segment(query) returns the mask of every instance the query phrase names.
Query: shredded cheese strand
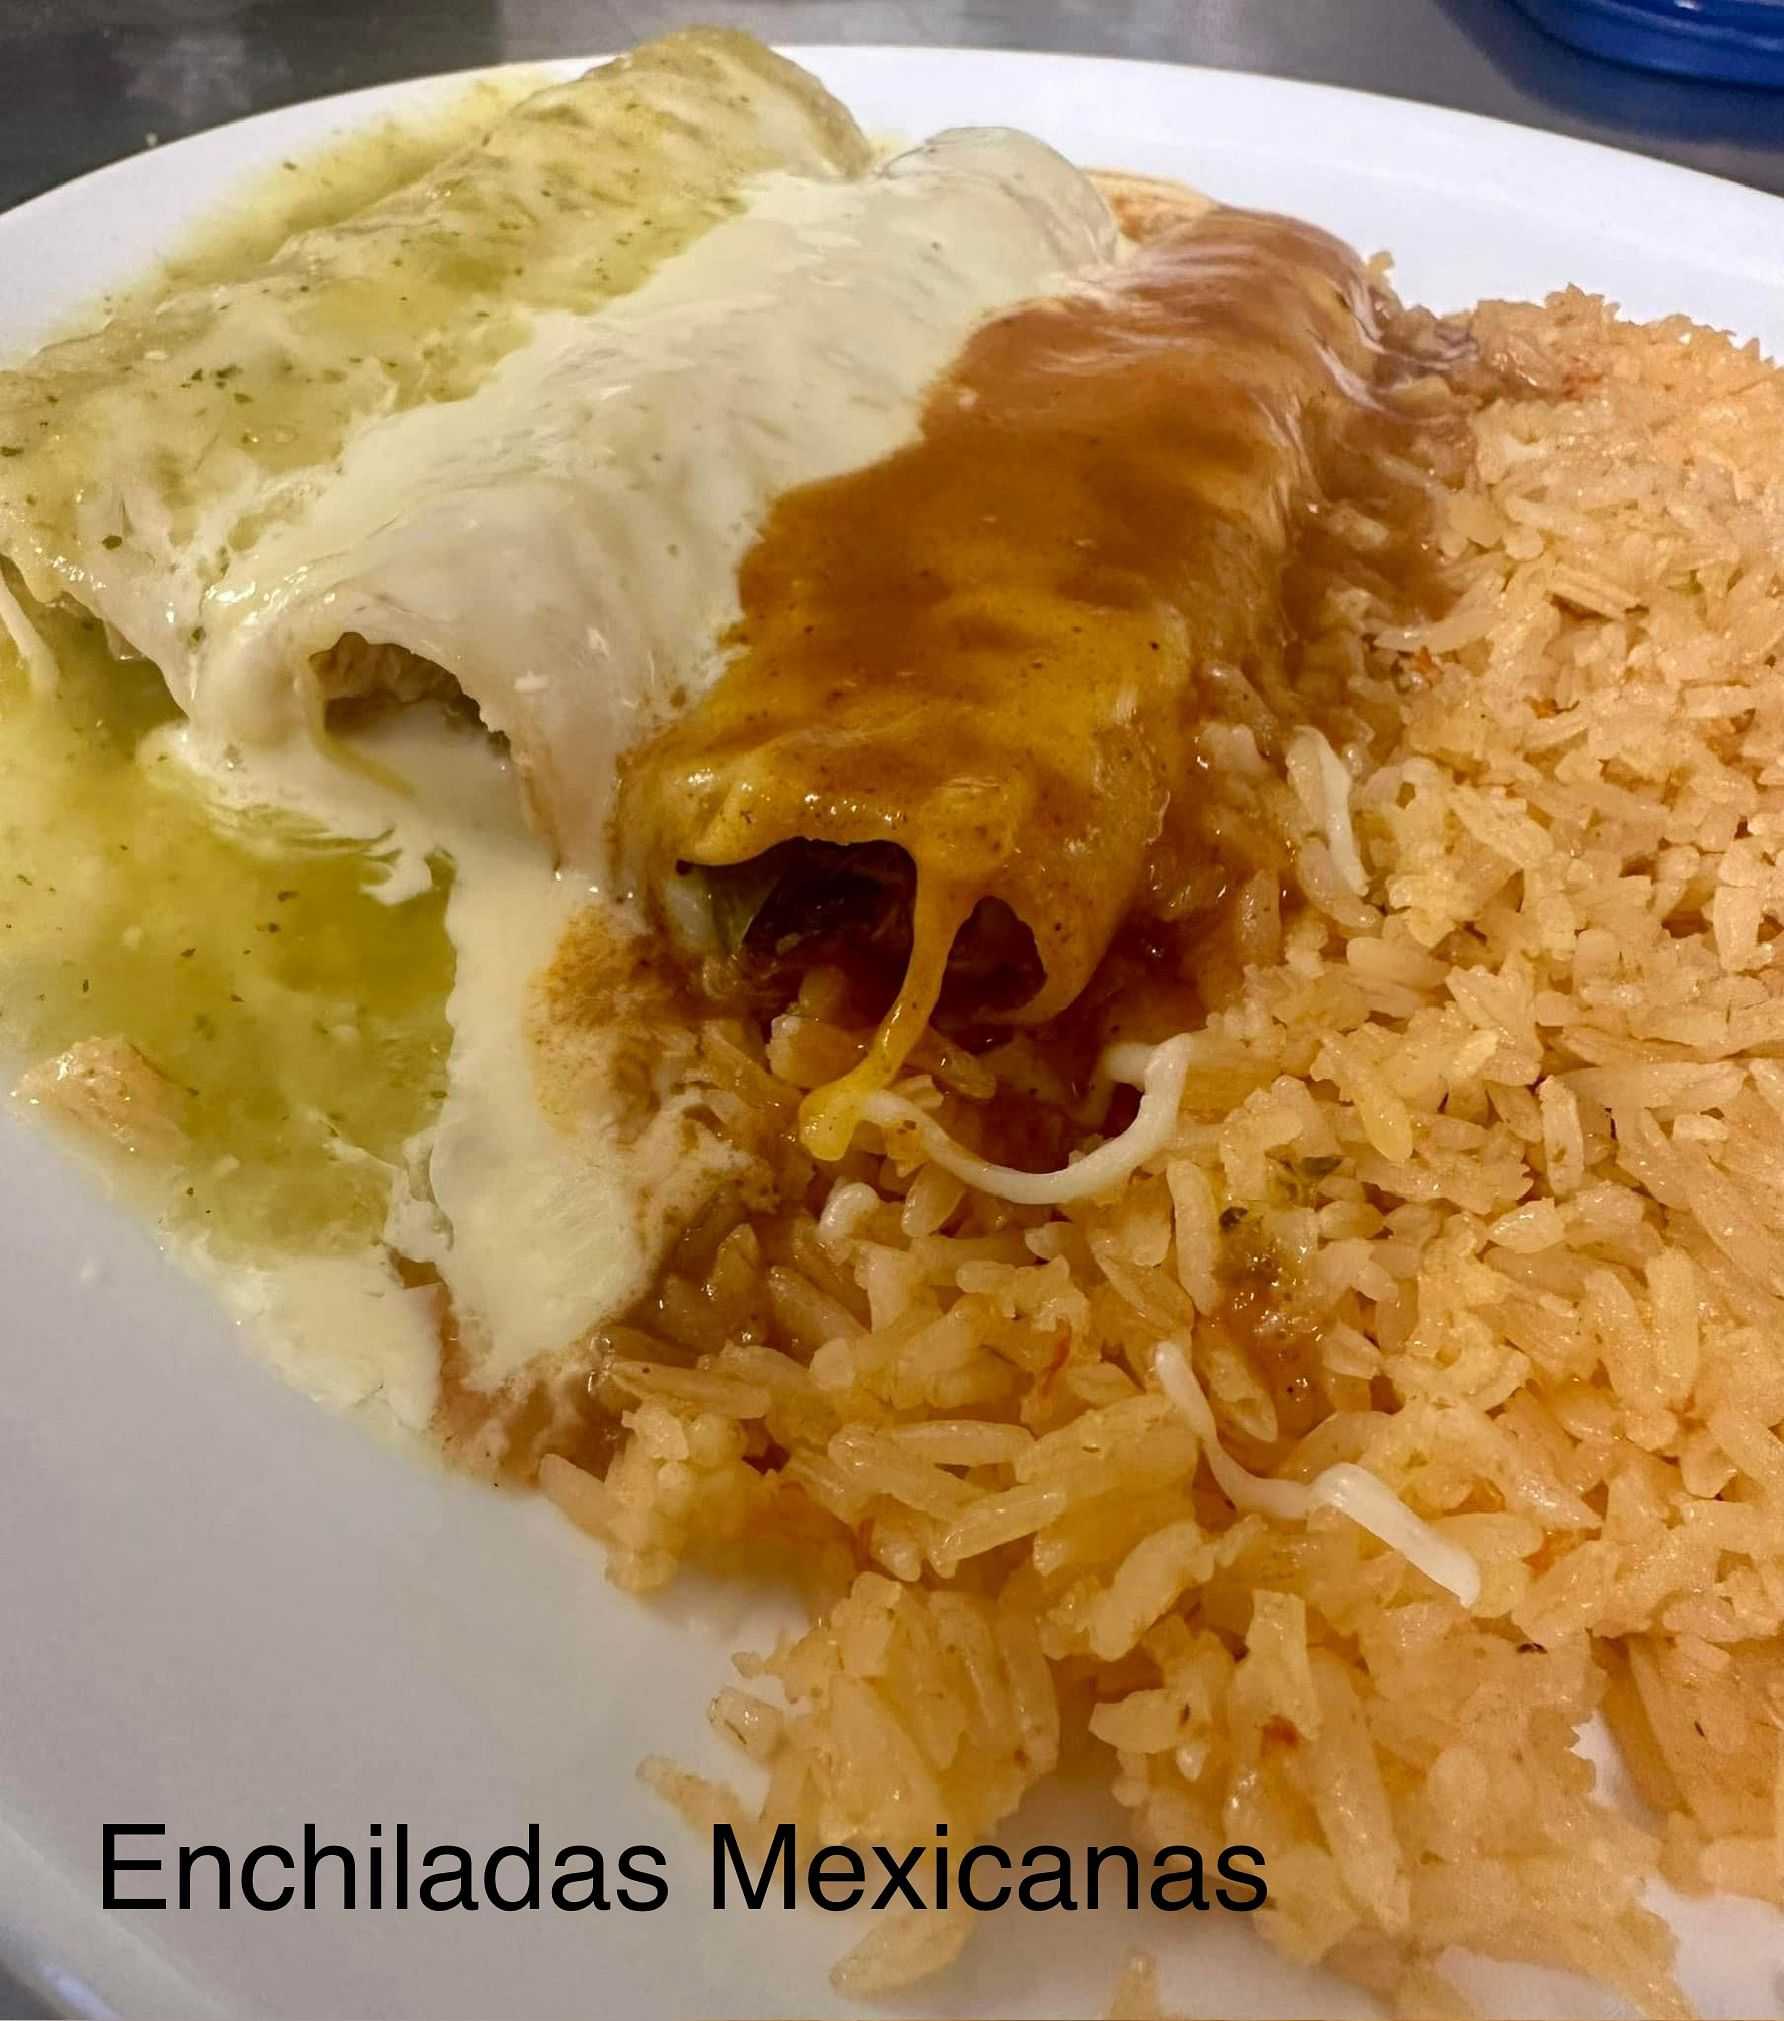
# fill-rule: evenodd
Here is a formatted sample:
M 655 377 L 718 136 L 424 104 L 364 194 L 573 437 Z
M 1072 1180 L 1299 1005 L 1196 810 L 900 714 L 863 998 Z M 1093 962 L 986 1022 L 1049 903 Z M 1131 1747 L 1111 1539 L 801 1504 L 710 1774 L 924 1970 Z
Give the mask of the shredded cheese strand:
M 1362 1467 L 1343 1461 L 1324 1469 L 1308 1487 L 1312 1506 L 1333 1508 L 1369 1532 L 1436 1583 L 1452 1593 L 1464 1608 L 1472 1608 L 1480 1597 L 1482 1581 L 1478 1563 L 1469 1551 L 1442 1538 L 1431 1524 L 1411 1510 L 1393 1490 Z
M 1181 1344 L 1167 1339 L 1155 1351 L 1153 1369 L 1162 1390 L 1185 1416 L 1196 1433 L 1216 1484 L 1237 1509 L 1285 1522 L 1304 1521 L 1316 1508 L 1329 1507 L 1348 1517 L 1454 1595 L 1465 1608 L 1473 1608 L 1481 1592 L 1480 1568 L 1471 1554 L 1443 1538 L 1380 1480 L 1353 1463 L 1341 1462 L 1324 1469 L 1310 1484 L 1254 1476 L 1222 1448 L 1212 1410 Z
M 40 698 L 52 697 L 60 685 L 59 668 L 48 646 L 6 584 L 4 577 L 0 575 L 0 624 L 10 637 L 26 670 L 33 693 Z
M 1308 726 L 1296 732 L 1290 746 L 1290 767 L 1297 779 L 1317 786 L 1321 820 L 1332 865 L 1343 884 L 1357 897 L 1367 896 L 1369 880 L 1356 842 L 1350 809 L 1353 781 L 1349 771 L 1322 733 Z
M 1304 1520 L 1312 1506 L 1309 1487 L 1297 1482 L 1261 1478 L 1248 1471 L 1224 1451 L 1211 1407 L 1182 1347 L 1172 1341 L 1162 1342 L 1155 1351 L 1154 1370 L 1161 1388 L 1189 1422 L 1201 1444 L 1208 1466 L 1223 1494 L 1242 1512 L 1259 1513 L 1284 1522 Z
M 978 1190 L 1019 1205 L 1056 1205 L 1093 1197 L 1114 1188 L 1150 1159 L 1160 1154 L 1171 1140 L 1197 1041 L 1196 1034 L 1182 1034 L 1157 1046 L 1124 1045 L 1108 1048 L 1101 1065 L 1106 1078 L 1142 1088 L 1140 1107 L 1129 1128 L 1069 1166 L 1050 1172 L 1035 1173 L 982 1160 L 956 1143 L 934 1119 L 906 1097 L 885 1090 L 870 1097 L 862 1111 L 864 1118 L 884 1128 L 908 1128 L 916 1134 L 930 1160 Z

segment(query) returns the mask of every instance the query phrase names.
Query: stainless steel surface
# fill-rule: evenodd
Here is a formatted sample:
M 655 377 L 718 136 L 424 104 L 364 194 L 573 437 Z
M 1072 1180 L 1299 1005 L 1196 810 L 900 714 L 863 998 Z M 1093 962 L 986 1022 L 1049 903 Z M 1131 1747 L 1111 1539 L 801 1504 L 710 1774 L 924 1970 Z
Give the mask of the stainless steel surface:
M 1661 78 L 1596 61 L 1550 40 L 1504 0 L 756 0 L 686 0 L 667 5 L 628 0 L 247 0 L 0 0 L 0 73 L 9 88 L 0 133 L 0 209 L 142 147 L 280 104 L 397 78 L 491 63 L 618 48 L 689 18 L 737 23 L 778 42 L 934 43 L 1124 55 L 1322 81 L 1469 110 L 1633 149 L 1784 193 L 1784 95 Z M 0 1971 L 0 2017 L 42 2016 L 46 2003 Z
M 5 1972 L 0 1969 L 0 2017 L 5 2017 L 5 2021 L 36 2021 L 36 2017 L 48 2015 L 50 2010 L 39 1998 Z
M 0 135 L 0 208 L 137 148 L 284 102 L 431 71 L 623 46 L 689 17 L 738 22 L 774 40 L 960 44 L 1118 54 L 1319 80 L 1457 107 L 1619 145 L 1784 192 L 1784 94 L 1669 79 L 1597 61 L 1548 38 L 1506 0 L 753 0 L 401 0 L 381 7 L 363 0 L 0 0 L 0 73 L 10 84 Z
M 53 2021 L 53 2017 L 65 2011 L 14 1976 L 0 1962 L 0 2021 Z

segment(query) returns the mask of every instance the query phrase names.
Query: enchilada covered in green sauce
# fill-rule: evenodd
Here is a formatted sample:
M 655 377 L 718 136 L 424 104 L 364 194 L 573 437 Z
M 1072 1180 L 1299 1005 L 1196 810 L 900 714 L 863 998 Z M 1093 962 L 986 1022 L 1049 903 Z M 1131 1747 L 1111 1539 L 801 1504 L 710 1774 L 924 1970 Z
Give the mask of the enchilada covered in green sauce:
M 743 34 L 701 29 L 670 36 L 523 101 L 483 135 L 369 206 L 294 236 L 257 271 L 132 308 L 96 332 L 50 348 L 0 382 L 0 545 L 39 601 L 67 594 L 100 612 L 132 649 L 154 660 L 182 704 L 203 709 L 207 643 L 257 599 L 257 549 L 270 530 L 305 516 L 354 436 L 381 417 L 469 397 L 547 316 L 583 316 L 629 291 L 743 204 L 749 179 L 767 172 L 849 177 L 866 169 L 870 150 L 849 115 L 807 75 Z M 352 685 L 364 662 L 347 655 L 334 685 Z

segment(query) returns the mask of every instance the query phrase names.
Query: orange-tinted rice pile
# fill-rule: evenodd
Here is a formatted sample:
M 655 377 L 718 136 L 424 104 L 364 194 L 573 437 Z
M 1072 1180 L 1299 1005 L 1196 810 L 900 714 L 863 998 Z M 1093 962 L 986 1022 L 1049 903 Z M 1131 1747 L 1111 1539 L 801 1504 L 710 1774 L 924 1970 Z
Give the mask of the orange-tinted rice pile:
M 816 1173 L 787 1147 L 795 1098 L 853 1057 L 816 990 L 756 1048 L 738 1032 L 708 1033 L 709 1065 L 768 1152 L 754 1212 L 708 1217 L 680 1247 L 648 1333 L 620 1333 L 603 1383 L 626 1434 L 604 1480 L 553 1458 L 541 1478 L 563 1511 L 603 1540 L 616 1582 L 651 1589 L 686 1563 L 798 1563 L 813 1594 L 810 1632 L 740 1664 L 713 1717 L 768 1775 L 760 1806 L 658 1762 L 646 1772 L 691 1819 L 796 1820 L 811 1843 L 982 1838 L 1064 1760 L 1108 1781 L 1140 1842 L 1264 1848 L 1271 1898 L 1252 1923 L 1292 1959 L 1324 1962 L 1410 2014 L 1468 2011 L 1442 1968 L 1451 1946 L 1580 1970 L 1651 2015 L 1683 2014 L 1667 1927 L 1642 1901 L 1651 1878 L 1784 1901 L 1784 1440 L 1784 868 L 1784 374 L 1682 320 L 1636 328 L 1572 294 L 1475 312 L 1473 337 L 1511 385 L 1472 415 L 1470 454 L 1443 480 L 1439 532 L 1461 594 L 1440 621 L 1401 631 L 1335 586 L 1321 616 L 1366 896 L 1334 876 L 1314 784 L 1260 772 L 1255 789 L 1298 842 L 1291 903 L 1253 893 L 1170 1147 L 1109 1197 L 1057 1210 L 1008 1208 L 870 1131 L 841 1170 Z M 1336 1459 L 1361 1463 L 1479 1563 L 1483 1591 L 1470 1610 L 1337 1512 L 1291 1525 L 1233 1511 L 1151 1368 L 1164 1338 L 1185 1342 L 1229 1449 L 1254 1471 L 1305 1480 Z M 887 1915 L 837 1970 L 842 1989 L 867 1996 L 949 1962 L 970 1933 L 967 1914 Z M 997 1090 L 995 1065 L 930 1051 L 917 1091 L 961 1137 Z M 1574 1737 L 1595 1711 L 1609 1718 L 1649 1812 L 1638 1819 L 1601 1802 Z M 1156 2012 L 1149 1973 L 1132 1970 L 1116 2010 Z

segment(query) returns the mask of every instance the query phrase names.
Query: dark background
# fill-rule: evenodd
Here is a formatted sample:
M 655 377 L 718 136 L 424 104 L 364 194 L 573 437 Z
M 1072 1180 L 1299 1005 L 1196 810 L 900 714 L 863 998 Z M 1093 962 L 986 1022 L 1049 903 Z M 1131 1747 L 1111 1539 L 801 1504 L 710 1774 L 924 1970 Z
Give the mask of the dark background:
M 0 128 L 0 210 L 122 155 L 270 107 L 370 84 L 483 64 L 613 50 L 693 19 L 743 25 L 776 42 L 920 43 L 1076 51 L 1177 61 L 1350 86 L 1503 118 L 1654 155 L 1784 194 L 1784 94 L 1695 83 L 1629 70 L 1578 54 L 1534 28 L 1508 0 L 753 0 L 371 0 L 0 0 L 0 77 L 8 85 Z M 42 2016 L 49 2004 L 8 1977 L 0 1960 L 0 2016 Z M 9 1961 L 28 1978 L 34 1961 Z
M 274 105 L 398 78 L 489 63 L 613 50 L 691 18 L 739 23 L 775 40 L 953 44 L 1082 51 L 1181 61 L 1348 85 L 1506 118 L 1653 154 L 1784 193 L 1784 94 L 1650 76 L 1578 54 L 1542 34 L 1507 0 L 669 0 L 241 0 L 0 0 L 0 74 L 9 84 L 0 132 L 0 208 L 141 147 L 150 132 L 164 141 Z

